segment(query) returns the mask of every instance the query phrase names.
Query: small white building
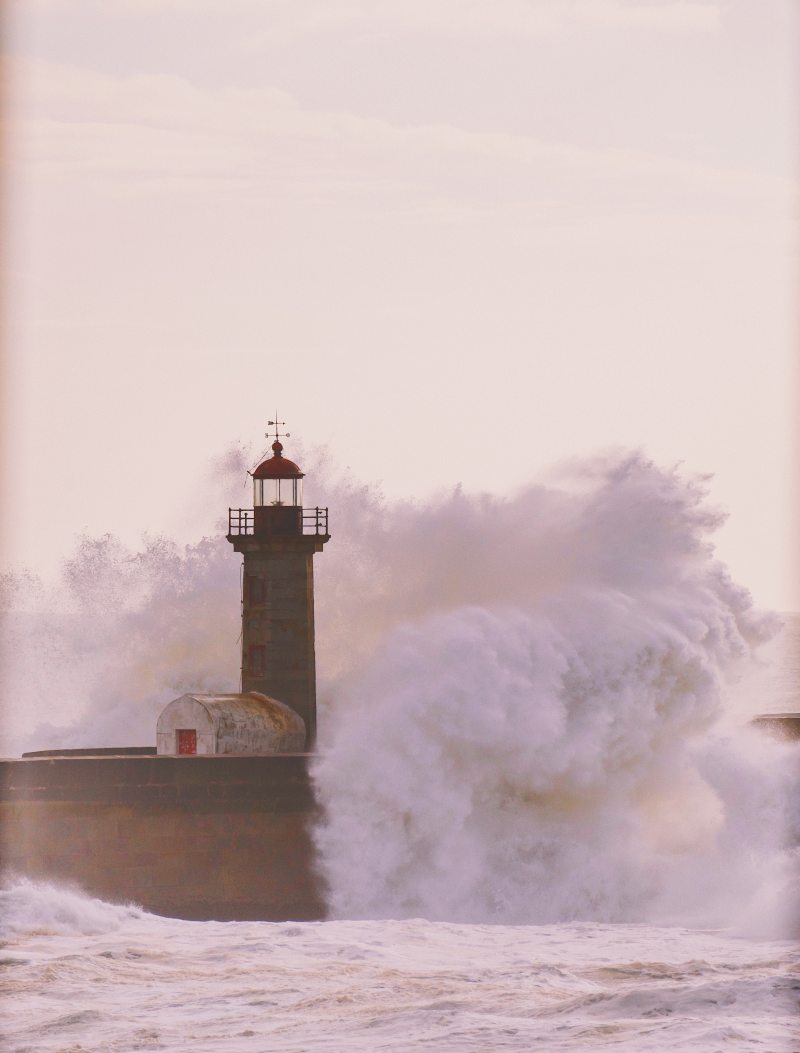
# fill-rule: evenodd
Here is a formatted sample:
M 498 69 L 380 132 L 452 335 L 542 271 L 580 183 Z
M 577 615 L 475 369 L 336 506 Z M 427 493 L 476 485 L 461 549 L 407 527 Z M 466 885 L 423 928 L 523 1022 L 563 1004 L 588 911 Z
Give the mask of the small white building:
M 243 694 L 208 695 L 185 694 L 169 703 L 162 712 L 157 723 L 157 754 L 162 755 L 294 753 L 305 751 L 306 731 L 304 721 L 296 712 L 281 702 L 255 691 Z

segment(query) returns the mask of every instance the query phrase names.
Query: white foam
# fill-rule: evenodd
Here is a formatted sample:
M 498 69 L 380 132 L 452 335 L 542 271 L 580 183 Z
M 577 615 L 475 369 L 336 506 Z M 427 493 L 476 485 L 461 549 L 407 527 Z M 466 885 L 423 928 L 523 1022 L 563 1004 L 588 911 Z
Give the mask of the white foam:
M 145 912 L 135 906 L 113 904 L 88 896 L 83 891 L 48 882 L 34 881 L 23 878 L 12 878 L 5 881 L 0 891 L 0 938 L 7 941 L 33 934 L 69 936 L 76 935 L 98 935 L 117 931 L 134 919 L 144 918 Z
M 98 903 L 86 900 L 58 935 L 31 928 L 4 951 L 5 980 L 4 1023 L 8 1048 L 56 1053 L 68 1048 L 202 1050 L 260 1053 L 264 1051 L 414 1049 L 429 1045 L 471 1053 L 500 1049 L 522 1053 L 536 1046 L 563 1053 L 609 1045 L 635 1053 L 673 1048 L 700 1053 L 722 1046 L 733 1051 L 790 1049 L 796 1028 L 796 946 L 730 938 L 724 934 L 636 925 L 566 924 L 547 926 L 458 925 L 423 921 L 340 921 L 300 924 L 180 922 L 148 915 L 124 921 L 111 906 L 104 920 L 92 921 Z M 58 903 L 45 916 L 64 913 L 63 890 L 40 890 Z M 44 920 L 41 898 L 28 918 L 35 923 Z
M 374 647 L 339 679 L 322 729 L 323 754 L 314 771 L 327 818 L 316 834 L 337 915 L 344 917 L 424 917 L 467 921 L 642 920 L 653 916 L 721 925 L 752 909 L 763 880 L 792 869 L 782 844 L 792 808 L 793 751 L 725 726 L 727 690 L 756 647 L 774 632 L 775 622 L 754 612 L 749 593 L 733 584 L 714 556 L 709 537 L 720 520 L 705 504 L 703 485 L 634 457 L 591 464 L 563 488 L 532 488 L 510 501 L 454 495 L 434 507 L 406 508 L 381 529 L 383 564 L 379 597 L 366 591 L 356 623 L 370 623 Z

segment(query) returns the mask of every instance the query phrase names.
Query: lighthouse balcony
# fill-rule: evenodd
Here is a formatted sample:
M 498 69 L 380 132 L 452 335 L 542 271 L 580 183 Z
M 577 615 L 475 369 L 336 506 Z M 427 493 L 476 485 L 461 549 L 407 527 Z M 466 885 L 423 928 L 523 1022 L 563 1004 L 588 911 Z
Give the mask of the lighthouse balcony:
M 271 505 L 250 509 L 229 509 L 228 537 L 254 536 L 261 533 L 289 536 L 298 534 L 328 537 L 328 507 L 303 508 L 290 505 Z

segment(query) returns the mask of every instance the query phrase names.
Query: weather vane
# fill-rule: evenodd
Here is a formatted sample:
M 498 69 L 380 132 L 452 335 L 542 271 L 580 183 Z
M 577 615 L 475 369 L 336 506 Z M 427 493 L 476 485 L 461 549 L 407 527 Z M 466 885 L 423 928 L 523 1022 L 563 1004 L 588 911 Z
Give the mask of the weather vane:
M 280 426 L 285 426 L 286 422 L 279 421 L 277 411 L 275 415 L 276 419 L 268 421 L 268 428 L 274 426 L 275 430 L 274 436 L 271 436 L 269 430 L 265 433 L 265 437 L 275 439 L 275 441 L 279 441 L 280 437 L 290 437 L 290 433 L 279 433 L 278 428 Z

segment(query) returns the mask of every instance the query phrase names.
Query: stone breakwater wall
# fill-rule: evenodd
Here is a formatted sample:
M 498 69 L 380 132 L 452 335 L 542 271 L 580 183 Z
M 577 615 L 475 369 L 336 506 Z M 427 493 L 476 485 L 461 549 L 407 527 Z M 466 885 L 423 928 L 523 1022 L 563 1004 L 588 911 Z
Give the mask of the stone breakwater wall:
M 4 872 L 77 885 L 91 894 L 115 902 L 135 902 L 153 913 L 196 920 L 313 920 L 325 917 L 324 888 L 315 868 L 310 827 L 316 817 L 308 754 L 263 756 L 194 756 L 102 755 L 0 760 L 0 808 L 2 863 Z

